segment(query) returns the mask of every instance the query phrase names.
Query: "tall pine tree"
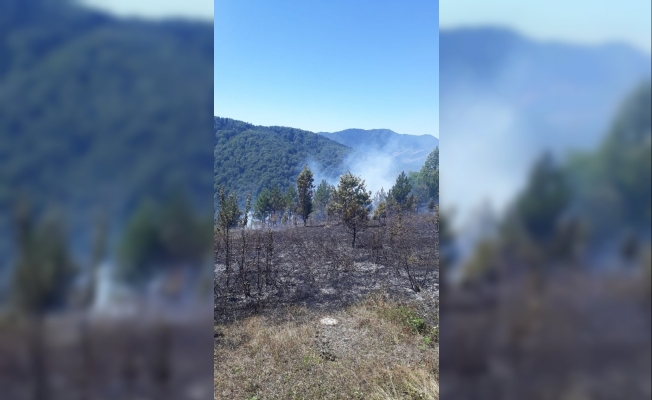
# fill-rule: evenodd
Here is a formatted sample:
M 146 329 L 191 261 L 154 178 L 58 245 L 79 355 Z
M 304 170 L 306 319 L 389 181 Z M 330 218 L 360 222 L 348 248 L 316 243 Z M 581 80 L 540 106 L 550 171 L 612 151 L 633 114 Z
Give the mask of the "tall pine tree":
M 299 212 L 305 226 L 309 216 L 312 212 L 313 206 L 314 177 L 313 174 L 306 164 L 297 179 L 298 199 Z

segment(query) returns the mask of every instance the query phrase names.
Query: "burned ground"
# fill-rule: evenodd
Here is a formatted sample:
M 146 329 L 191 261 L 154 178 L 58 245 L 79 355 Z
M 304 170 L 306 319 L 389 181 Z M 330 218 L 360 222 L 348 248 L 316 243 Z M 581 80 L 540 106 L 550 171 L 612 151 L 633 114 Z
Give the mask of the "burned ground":
M 414 300 L 419 302 L 435 316 L 438 305 L 438 258 L 437 227 L 434 215 L 410 215 L 381 224 L 373 222 L 359 237 L 355 247 L 350 246 L 350 237 L 342 226 L 324 224 L 304 227 L 264 228 L 231 231 L 229 241 L 225 241 L 224 235 L 215 235 L 215 321 L 219 324 L 257 313 L 269 313 L 291 305 L 299 305 L 325 310 L 342 308 L 376 291 L 399 300 Z
M 342 225 L 327 224 L 231 230 L 228 241 L 223 233 L 215 236 L 215 399 L 252 398 L 278 399 L 295 398 L 334 399 L 339 398 L 363 399 L 372 398 L 438 399 L 438 306 L 439 302 L 437 222 L 433 214 L 413 215 L 390 219 L 384 224 L 374 221 L 359 235 L 355 247 L 351 247 L 351 237 Z M 326 316 L 338 322 L 333 325 L 324 325 L 319 322 Z

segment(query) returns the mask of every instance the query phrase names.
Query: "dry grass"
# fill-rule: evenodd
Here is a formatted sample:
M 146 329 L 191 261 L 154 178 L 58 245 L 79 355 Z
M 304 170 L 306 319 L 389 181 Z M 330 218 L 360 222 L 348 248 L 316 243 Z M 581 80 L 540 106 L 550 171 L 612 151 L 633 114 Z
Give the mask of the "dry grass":
M 373 296 L 355 305 L 328 315 L 338 320 L 338 324 L 333 326 L 320 325 L 319 320 L 327 315 L 301 307 L 288 308 L 282 317 L 274 319 L 263 316 L 253 316 L 226 326 L 216 326 L 214 389 L 216 399 L 404 399 L 438 399 L 438 359 L 437 328 L 425 324 L 413 305 L 398 304 L 385 300 L 380 296 Z

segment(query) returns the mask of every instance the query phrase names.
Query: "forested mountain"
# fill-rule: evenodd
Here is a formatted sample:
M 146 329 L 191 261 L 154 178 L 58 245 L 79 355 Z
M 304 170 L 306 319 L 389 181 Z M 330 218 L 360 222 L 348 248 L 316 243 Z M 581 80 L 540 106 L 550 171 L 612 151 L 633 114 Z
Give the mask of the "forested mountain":
M 216 189 L 222 186 L 241 197 L 250 192 L 254 198 L 264 188 L 272 188 L 278 185 L 283 190 L 295 182 L 305 163 L 315 165 L 325 177 L 335 178 L 344 171 L 344 161 L 351 152 L 350 148 L 314 133 L 293 128 L 272 126 L 272 127 L 257 126 L 228 118 L 214 117 L 215 146 L 214 151 L 214 184 Z
M 438 147 L 439 140 L 433 136 L 429 135 L 416 135 L 400 134 L 388 129 L 373 129 L 369 130 L 357 129 L 348 129 L 341 131 L 332 133 L 320 132 L 321 135 L 352 148 L 359 153 L 366 153 L 373 152 L 388 155 L 395 159 L 393 172 L 398 173 L 402 171 L 418 171 L 425 161 L 427 156 L 434 148 Z
M 64 214 L 76 248 L 88 248 L 84 244 L 91 240 L 92 222 L 97 208 L 102 207 L 108 211 L 112 231 L 119 230 L 124 221 L 142 198 L 158 198 L 175 186 L 189 192 L 194 203 L 207 210 L 212 206 L 210 118 L 212 114 L 213 40 L 211 23 L 184 21 L 149 21 L 120 19 L 82 8 L 63 0 L 3 0 L 0 4 L 0 158 L 0 268 L 6 263 L 13 244 L 11 233 L 12 212 L 19 189 L 25 189 L 37 210 L 55 204 Z

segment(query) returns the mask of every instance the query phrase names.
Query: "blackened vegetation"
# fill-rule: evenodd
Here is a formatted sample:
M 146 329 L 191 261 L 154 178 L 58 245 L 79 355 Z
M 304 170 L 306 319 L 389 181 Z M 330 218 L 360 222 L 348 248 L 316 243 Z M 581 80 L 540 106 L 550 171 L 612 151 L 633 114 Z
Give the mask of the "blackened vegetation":
M 215 272 L 214 292 L 215 298 L 215 319 L 218 324 L 259 312 L 269 312 L 287 305 L 298 304 L 325 309 L 340 308 L 374 291 L 381 291 L 391 296 L 426 298 L 438 303 L 438 222 L 436 213 L 417 214 L 410 211 L 389 216 L 383 225 L 373 220 L 359 234 L 355 247 L 351 247 L 349 232 L 340 224 L 311 224 L 305 227 L 263 228 L 239 228 L 229 231 L 227 239 L 225 230 L 216 229 L 214 250 Z M 434 308 L 438 304 L 428 304 Z

